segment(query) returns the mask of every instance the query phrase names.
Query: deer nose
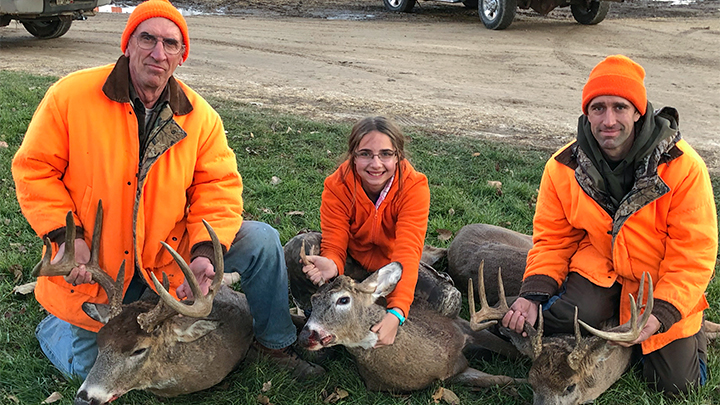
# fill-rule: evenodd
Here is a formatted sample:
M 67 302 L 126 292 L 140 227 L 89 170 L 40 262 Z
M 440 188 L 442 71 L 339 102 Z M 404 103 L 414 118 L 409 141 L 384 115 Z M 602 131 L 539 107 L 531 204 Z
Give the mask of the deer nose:
M 306 326 L 304 326 L 298 337 L 298 342 L 301 346 L 305 347 L 309 347 L 314 345 L 318 343 L 318 335 L 316 331 L 312 330 Z

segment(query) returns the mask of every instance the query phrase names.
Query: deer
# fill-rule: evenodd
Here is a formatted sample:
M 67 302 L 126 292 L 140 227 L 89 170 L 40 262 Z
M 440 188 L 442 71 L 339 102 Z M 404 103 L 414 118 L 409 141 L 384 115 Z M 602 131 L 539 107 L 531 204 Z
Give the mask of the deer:
M 615 326 L 607 330 L 600 330 L 592 327 L 577 318 L 577 307 L 575 313 L 574 334 L 565 334 L 543 337 L 543 325 L 542 308 L 539 308 L 538 323 L 537 329 L 526 322 L 524 326 L 524 336 L 504 327 L 499 328 L 501 333 L 509 337 L 517 349 L 532 360 L 528 381 L 534 391 L 533 404 L 538 405 L 548 404 L 567 405 L 583 404 L 593 401 L 614 384 L 631 365 L 632 348 L 611 344 L 611 342 L 633 342 L 647 322 L 653 307 L 653 286 L 651 278 L 648 274 L 648 293 L 644 311 L 638 320 L 639 311 L 643 308 L 643 296 L 646 273 L 641 279 L 637 301 L 630 293 L 631 317 L 629 324 Z M 468 289 L 471 329 L 476 330 L 486 329 L 501 320 L 509 308 L 504 295 L 501 272 L 498 271 L 498 285 L 500 299 L 497 307 L 490 307 L 485 296 L 483 276 L 483 263 L 478 268 L 478 278 L 481 288 L 479 292 L 481 307 L 480 311 L 475 311 L 473 283 L 469 282 Z M 580 331 L 580 325 L 591 334 L 583 338 Z
M 462 349 L 472 344 L 478 344 L 504 354 L 515 354 L 513 347 L 498 337 L 488 333 L 474 333 L 467 320 L 445 316 L 414 303 L 404 324 L 399 328 L 393 345 L 374 348 L 378 336 L 369 329 L 381 320 L 386 312 L 384 297 L 394 289 L 402 274 L 402 264 L 393 262 L 372 273 L 361 283 L 343 274 L 326 283 L 311 297 L 312 311 L 298 338 L 299 344 L 308 350 L 313 351 L 337 345 L 343 345 L 355 359 L 360 374 L 369 390 L 402 393 L 423 389 L 436 381 L 446 381 L 481 387 L 516 383 L 520 380 L 506 376 L 488 374 L 470 367 Z
M 122 304 L 125 261 L 121 264 L 115 281 L 99 265 L 99 245 L 102 229 L 102 201 L 99 201 L 91 247 L 91 258 L 85 267 L 108 295 L 108 304 L 83 303 L 83 310 L 92 318 L 104 324 L 97 334 L 98 356 L 87 377 L 79 388 L 74 400 L 74 404 L 106 404 L 133 390 L 147 390 L 161 397 L 172 397 L 206 389 L 217 384 L 244 359 L 253 339 L 252 319 L 245 295 L 222 284 L 224 267 L 221 244 L 212 227 L 203 220 L 212 241 L 216 274 L 207 294 L 203 295 L 194 275 L 180 254 L 164 242 L 160 242 L 170 253 L 183 272 L 195 297 L 194 301 L 177 301 L 167 290 L 169 282 L 164 272 L 162 284 L 150 273 L 158 295 L 126 305 Z M 59 263 L 51 264 L 51 247 L 49 239 L 45 238 L 46 254 L 33 271 L 34 276 L 65 276 L 76 266 L 74 249 L 75 225 L 71 210 L 66 217 L 66 251 Z
M 520 290 L 525 269 L 527 254 L 532 246 L 532 237 L 503 227 L 480 223 L 465 225 L 458 232 L 447 249 L 447 271 L 457 286 L 465 285 L 468 279 L 472 279 L 477 292 L 482 288 L 478 284 L 477 270 L 481 262 L 486 262 L 489 271 L 484 276 L 492 286 L 496 283 L 498 273 L 494 270 L 502 268 L 505 275 L 505 288 L 510 297 L 517 296 Z M 492 305 L 496 304 L 499 299 L 497 291 L 487 291 L 487 300 Z

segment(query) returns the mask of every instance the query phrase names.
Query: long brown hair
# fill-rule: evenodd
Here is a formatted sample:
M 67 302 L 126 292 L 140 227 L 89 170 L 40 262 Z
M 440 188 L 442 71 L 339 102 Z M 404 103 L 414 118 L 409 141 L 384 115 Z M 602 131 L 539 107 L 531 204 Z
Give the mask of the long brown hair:
M 402 167 L 401 163 L 408 157 L 404 147 L 405 145 L 406 137 L 397 125 L 391 120 L 382 116 L 364 118 L 355 123 L 348 138 L 348 147 L 344 156 L 343 161 L 349 161 L 349 163 L 343 177 L 348 180 L 350 174 L 356 176 L 355 169 L 355 153 L 363 137 L 369 133 L 375 131 L 385 134 L 389 137 L 398 157 L 397 174 L 398 190 L 400 190 L 402 185 Z

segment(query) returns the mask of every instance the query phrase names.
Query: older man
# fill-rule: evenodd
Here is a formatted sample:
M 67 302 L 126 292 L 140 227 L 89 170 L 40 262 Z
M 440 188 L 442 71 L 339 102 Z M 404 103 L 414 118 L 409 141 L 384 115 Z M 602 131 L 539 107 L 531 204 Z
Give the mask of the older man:
M 690 386 L 704 383 L 707 375 L 706 340 L 703 328 L 703 312 L 708 306 L 704 293 L 713 273 L 717 251 L 717 224 L 714 197 L 707 169 L 701 158 L 682 138 L 678 129 L 679 116 L 676 110 L 668 107 L 655 111 L 647 100 L 643 68 L 626 56 L 614 55 L 606 58 L 593 69 L 582 93 L 583 115 L 579 117 L 577 140 L 562 148 L 546 164 L 541 183 L 534 221 L 533 239 L 520 296 L 502 320 L 502 324 L 521 333 L 524 322 L 535 323 L 539 305 L 543 305 L 544 329 L 546 333 L 572 333 L 575 306 L 579 311 L 579 318 L 597 327 L 618 316 L 621 323 L 630 321 L 629 293 L 638 296 L 640 278 L 645 271 L 651 275 L 654 287 L 655 304 L 648 322 L 634 343 L 643 351 L 643 377 L 657 389 L 669 394 L 687 391 Z
M 242 184 L 234 154 L 228 146 L 221 118 L 204 99 L 172 75 L 187 59 L 190 47 L 187 24 L 178 10 L 166 0 L 150 0 L 139 5 L 130 16 L 120 41 L 123 54 L 115 64 L 74 72 L 51 86 L 38 108 L 12 164 L 19 203 L 26 218 L 38 235 L 51 238 L 56 262 L 64 255 L 65 214 L 72 210 L 78 230 L 75 248 L 79 264 L 89 261 L 88 245 L 98 199 L 104 203 L 104 236 L 100 266 L 115 278 L 121 263 L 127 262 L 123 302 L 136 301 L 147 288 L 152 288 L 151 271 L 161 280 L 163 271 L 168 274 L 171 288 L 180 299 L 192 295 L 181 271 L 159 242 L 164 241 L 178 251 L 186 260 L 206 292 L 214 273 L 212 246 L 201 220 L 205 219 L 215 230 L 223 246 L 226 271 L 239 272 L 254 320 L 255 348 L 280 364 L 292 369 L 297 377 L 322 374 L 324 370 L 299 358 L 291 348 L 297 335 L 288 310 L 288 288 L 283 252 L 277 231 L 263 223 L 242 220 Z M 105 294 L 81 264 L 65 277 L 40 277 L 35 297 L 51 314 L 38 325 L 36 335 L 46 356 L 66 375 L 85 378 L 97 356 L 96 333 L 102 325 L 88 317 L 80 308 L 84 302 L 108 302 Z

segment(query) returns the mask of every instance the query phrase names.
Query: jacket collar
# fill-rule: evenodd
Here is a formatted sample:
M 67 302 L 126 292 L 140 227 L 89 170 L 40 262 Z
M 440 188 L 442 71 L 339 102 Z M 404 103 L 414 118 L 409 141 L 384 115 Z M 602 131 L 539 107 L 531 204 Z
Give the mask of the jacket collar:
M 123 54 L 116 63 L 113 69 L 107 78 L 102 88 L 103 92 L 110 100 L 121 103 L 127 103 L 131 102 L 130 93 L 129 59 Z M 169 104 L 172 110 L 175 115 L 186 115 L 192 111 L 193 107 L 189 100 L 174 76 L 171 76 L 168 81 L 167 88 L 169 95 Z

